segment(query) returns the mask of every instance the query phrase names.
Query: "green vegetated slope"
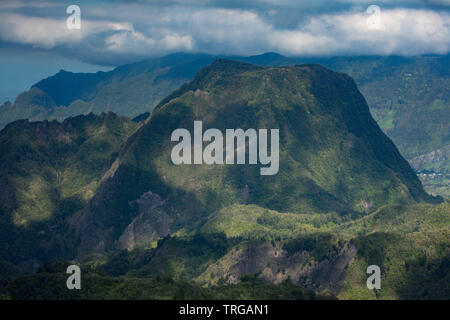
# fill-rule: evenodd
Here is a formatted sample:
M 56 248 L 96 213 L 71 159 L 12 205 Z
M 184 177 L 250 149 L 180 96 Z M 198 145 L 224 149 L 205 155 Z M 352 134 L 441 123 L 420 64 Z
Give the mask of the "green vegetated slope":
M 450 196 L 450 100 L 450 55 L 443 56 L 399 57 L 362 57 L 334 58 L 324 62 L 327 67 L 346 73 L 354 78 L 367 101 L 373 116 L 383 130 L 394 142 L 404 157 L 409 160 L 415 169 L 421 173 L 421 178 L 427 191 L 446 197 Z
M 268 283 L 251 276 L 245 277 L 241 283 L 227 286 L 214 286 L 206 288 L 192 281 L 176 281 L 169 277 L 159 276 L 152 278 L 113 277 L 92 271 L 83 276 L 83 290 L 67 290 L 65 283 L 67 276 L 61 267 L 59 272 L 44 270 L 36 274 L 18 278 L 9 283 L 7 287 L 0 287 L 0 299 L 7 300 L 19 299 L 24 300 L 77 300 L 81 299 L 110 300 L 136 300 L 216 300 L 300 300 L 331 299 L 331 296 L 316 294 L 313 290 L 308 290 L 289 281 L 279 284 Z
M 411 165 L 415 168 L 421 181 L 428 192 L 440 195 L 446 198 L 450 198 L 450 145 L 446 145 L 430 152 L 413 158 L 410 161 Z
M 449 203 L 427 195 L 413 171 L 373 120 L 365 101 L 351 78 L 316 65 L 265 68 L 226 60 L 218 60 L 164 100 L 141 126 L 127 119 L 112 115 L 75 117 L 60 123 L 19 121 L 0 131 L 1 155 L 2 211 L 0 223 L 0 299 L 124 299 L 143 298 L 154 299 L 211 298 L 234 299 L 302 299 L 319 298 L 362 299 L 449 299 L 449 264 L 450 258 Z M 176 166 L 170 161 L 172 131 L 178 127 L 192 130 L 193 120 L 203 120 L 203 130 L 210 128 L 280 128 L 280 170 L 276 176 L 260 176 L 260 165 L 209 165 Z M 74 292 L 65 289 L 65 268 L 74 262 L 82 267 L 82 291 Z M 366 288 L 366 267 L 373 263 L 382 268 L 382 290 L 373 291 Z M 41 265 L 51 260 L 64 260 L 57 263 Z M 39 273 L 24 274 L 39 268 Z
M 329 291 L 341 299 L 447 299 L 450 295 L 450 203 L 446 202 L 438 205 L 422 204 L 404 206 L 392 205 L 385 206 L 368 215 L 351 219 L 334 215 L 280 213 L 255 206 L 235 206 L 224 209 L 204 226 L 204 232 L 224 232 L 228 236 L 245 240 L 232 249 L 197 278 L 200 283 L 217 283 L 224 282 L 234 283 L 243 273 L 253 271 L 266 281 L 281 282 L 289 278 L 300 284 L 313 289 Z M 382 271 L 381 290 L 368 290 L 366 286 L 367 275 L 365 271 L 369 265 L 379 265 Z
M 339 226 L 333 230 L 342 234 L 360 234 L 357 238 L 353 240 L 357 249 L 357 254 L 354 261 L 348 266 L 347 275 L 343 288 L 337 297 L 344 299 L 450 299 L 450 203 L 447 202 L 436 206 L 426 205 L 404 206 L 395 206 L 383 208 L 372 214 L 359 220 Z M 382 289 L 374 291 L 368 290 L 365 284 L 367 277 L 364 271 L 368 266 L 373 264 L 380 265 L 382 274 Z
M 123 245 L 129 237 L 136 239 L 134 224 L 141 224 L 157 215 L 159 236 L 182 229 L 187 232 L 216 210 L 237 203 L 251 203 L 274 210 L 301 213 L 334 211 L 341 214 L 370 211 L 389 203 L 409 204 L 424 201 L 440 201 L 425 194 L 417 177 L 389 139 L 385 136 L 371 117 L 366 103 L 352 79 L 343 74 L 335 73 L 317 65 L 308 65 L 279 68 L 266 68 L 225 60 L 218 60 L 209 67 L 202 69 L 192 82 L 176 91 L 159 106 L 147 122 L 127 142 L 113 167 L 89 205 L 71 221 L 82 242 L 80 252 L 105 252 L 119 240 Z M 192 131 L 193 120 L 203 120 L 203 128 L 218 128 L 224 132 L 228 128 L 280 128 L 280 172 L 273 176 L 260 176 L 260 165 L 174 165 L 170 157 L 172 148 L 176 143 L 170 141 L 171 132 L 178 128 L 187 128 Z M 147 207 L 158 206 L 158 213 L 149 212 Z M 137 205 L 130 205 L 130 201 L 136 201 Z M 126 243 L 128 248 L 134 244 Z
M 0 132 L 0 182 L 1 186 L 0 217 L 0 258 L 16 263 L 23 263 L 26 269 L 52 258 L 71 255 L 70 247 L 74 243 L 66 236 L 65 218 L 83 207 L 96 191 L 103 173 L 108 169 L 121 144 L 136 130 L 139 125 L 127 118 L 108 113 L 97 116 L 93 114 L 66 119 L 62 123 L 55 121 L 31 122 L 20 120 L 10 124 Z
M 81 265 L 83 272 L 83 290 L 75 292 L 65 289 L 65 267 L 75 262 L 63 262 L 42 266 L 37 274 L 16 277 L 0 288 L 0 296 L 5 299 L 179 299 L 301 299 L 316 298 L 363 299 L 448 299 L 450 295 L 449 269 L 450 265 L 450 202 L 436 205 L 420 204 L 407 206 L 387 205 L 364 217 L 351 219 L 334 215 L 308 214 L 300 216 L 293 226 L 292 217 L 297 214 L 281 213 L 251 205 L 237 205 L 223 209 L 223 213 L 233 211 L 236 224 L 246 220 L 249 215 L 257 218 L 251 223 L 243 222 L 251 230 L 261 229 L 262 233 L 246 232 L 232 223 L 220 224 L 217 216 L 211 217 L 215 224 L 209 223 L 201 232 L 189 236 L 178 235 L 168 236 L 160 240 L 155 248 L 141 248 L 119 251 L 101 260 L 89 261 Z M 380 290 L 369 290 L 366 286 L 367 275 L 365 271 L 368 265 L 379 265 L 382 273 Z M 228 220 L 228 216 L 223 214 L 222 219 Z M 292 233 L 282 234 L 283 229 Z
M 301 58 L 289 58 L 273 53 L 247 57 L 231 57 L 231 59 L 258 65 L 292 65 L 297 63 L 314 62 L 319 63 L 335 71 L 346 73 L 353 77 L 367 101 L 372 114 L 382 129 L 395 143 L 404 157 L 408 160 L 421 175 L 421 179 L 427 191 L 447 197 L 450 195 L 449 152 L 450 138 L 449 69 L 449 55 L 437 56 L 401 57 L 396 56 L 342 57 L 327 59 Z M 151 111 L 162 99 L 184 82 L 190 81 L 198 70 L 214 61 L 218 56 L 203 54 L 185 54 L 179 53 L 118 67 L 110 72 L 100 72 L 93 74 L 74 73 L 63 71 L 37 83 L 28 91 L 20 95 L 14 103 L 6 103 L 0 106 L 0 127 L 18 119 L 27 118 L 31 120 L 60 119 L 75 115 L 110 111 L 131 117 Z
M 448 89 L 450 85 L 450 72 L 448 67 L 450 62 L 450 56 L 400 57 L 334 58 L 325 64 L 334 70 L 339 70 L 352 76 L 357 82 L 360 89 L 366 99 L 377 122 L 394 141 L 403 155 L 409 159 L 432 151 L 444 146 L 449 143 L 450 135 L 449 127 L 450 117 L 450 94 Z

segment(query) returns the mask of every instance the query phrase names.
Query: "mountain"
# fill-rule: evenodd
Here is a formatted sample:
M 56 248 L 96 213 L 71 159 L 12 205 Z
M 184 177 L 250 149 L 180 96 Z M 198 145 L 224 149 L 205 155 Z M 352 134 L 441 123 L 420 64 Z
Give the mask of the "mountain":
M 353 77 L 369 105 L 372 114 L 382 129 L 394 142 L 403 156 L 413 164 L 417 172 L 421 173 L 421 178 L 427 191 L 446 197 L 450 197 L 450 163 L 447 156 L 438 161 L 425 162 L 413 160 L 417 158 L 428 158 L 427 154 L 445 152 L 450 145 L 450 73 L 449 69 L 450 55 L 438 56 L 400 57 L 339 57 L 330 59 L 322 63 L 331 69 L 346 73 Z
M 181 86 L 161 101 L 149 117 L 128 118 L 111 113 L 82 115 L 64 120 L 32 122 L 21 120 L 8 124 L 0 133 L 0 182 L 2 191 L 0 202 L 0 299 L 253 299 L 303 299 L 320 298 L 361 299 L 449 299 L 450 203 L 426 194 L 413 170 L 373 119 L 366 102 L 351 77 L 314 64 L 285 67 L 262 67 L 241 62 L 220 59 L 198 72 L 192 81 Z M 279 129 L 279 169 L 276 175 L 261 175 L 261 164 L 221 165 L 174 165 L 170 155 L 177 142 L 171 140 L 172 131 L 183 127 L 193 133 L 194 120 L 202 120 L 203 129 L 216 128 L 225 133 L 227 129 Z M 65 290 L 66 268 L 72 264 L 80 265 L 83 276 L 83 291 L 76 292 Z M 367 290 L 366 267 L 373 264 L 381 266 L 381 290 Z M 439 160 L 443 155 L 436 154 L 429 157 Z
M 450 95 L 448 91 L 450 84 L 450 72 L 448 66 L 450 62 L 450 56 L 398 57 L 334 58 L 324 64 L 334 70 L 339 70 L 355 78 L 361 91 L 368 101 L 372 113 L 377 121 L 384 130 L 394 141 L 403 155 L 409 159 L 432 151 L 449 144 L 450 134 L 448 123 L 450 122 Z
M 202 69 L 190 83 L 183 86 L 164 99 L 141 128 L 126 142 L 110 169 L 104 176 L 97 192 L 86 207 L 69 220 L 81 242 L 79 249 L 81 255 L 106 252 L 117 246 L 128 249 L 147 245 L 170 233 L 189 233 L 205 223 L 211 214 L 236 204 L 253 204 L 281 212 L 306 213 L 320 213 L 335 212 L 341 215 L 360 215 L 390 203 L 405 204 L 440 201 L 425 193 L 418 178 L 390 140 L 385 136 L 371 116 L 365 101 L 351 77 L 325 69 L 318 65 L 306 65 L 287 67 L 261 67 L 235 61 L 219 59 L 210 66 Z M 278 174 L 271 176 L 260 175 L 260 167 L 253 165 L 174 165 L 171 160 L 171 133 L 178 128 L 186 128 L 192 132 L 194 120 L 202 120 L 204 129 L 217 128 L 223 132 L 229 128 L 279 128 L 280 140 L 280 165 Z
M 409 57 L 387 56 L 316 58 L 288 58 L 275 53 L 265 54 L 247 57 L 228 57 L 228 59 L 241 61 L 262 66 L 284 66 L 310 62 L 322 64 L 332 70 L 345 73 L 354 78 L 360 90 L 366 99 L 373 116 L 383 130 L 394 142 L 404 157 L 410 161 L 417 157 L 423 157 L 432 152 L 443 152 L 450 144 L 449 140 L 450 106 L 448 92 L 450 76 L 448 70 L 450 55 Z M 110 72 L 84 73 L 74 73 L 63 71 L 37 83 L 28 91 L 20 95 L 14 103 L 6 103 L 0 106 L 0 128 L 12 121 L 26 118 L 34 121 L 48 119 L 63 119 L 67 117 L 91 112 L 98 113 L 110 111 L 133 118 L 139 116 L 144 117 L 166 96 L 185 82 L 191 81 L 197 71 L 221 57 L 204 54 L 189 54 L 179 53 L 118 67 Z M 450 193 L 450 181 L 449 160 L 426 162 L 415 168 L 427 191 L 447 197 Z
M 221 56 L 216 56 L 205 54 L 197 54 L 178 53 L 158 58 L 154 58 L 131 64 L 120 66 L 109 72 L 85 73 L 73 73 L 62 70 L 53 76 L 44 79 L 33 85 L 31 89 L 20 95 L 14 103 L 6 103 L 0 106 L 0 128 L 13 121 L 26 118 L 33 121 L 57 119 L 61 120 L 68 117 L 92 112 L 97 114 L 110 111 L 133 118 L 146 112 L 150 112 L 162 99 L 182 84 L 191 80 L 200 69 L 208 65 Z M 268 65 L 280 65 L 292 63 L 292 60 L 275 53 L 267 53 L 261 55 L 246 57 L 231 57 L 231 59 L 240 60 L 255 64 Z
M 200 68 L 212 62 L 214 57 L 207 55 L 174 54 L 166 57 L 152 59 L 118 67 L 108 72 L 86 73 L 73 73 L 62 70 L 55 75 L 38 82 L 28 91 L 20 95 L 13 104 L 6 103 L 0 107 L 0 127 L 4 127 L 8 123 L 15 120 L 27 118 L 34 121 L 58 119 L 60 120 L 68 117 L 92 112 L 98 114 L 105 112 L 112 111 L 118 114 L 133 117 L 152 109 L 159 101 L 185 81 L 189 81 Z M 45 94 L 45 99 L 40 98 Z
M 127 118 L 108 113 L 109 114 L 79 116 L 67 119 L 62 122 L 53 121 L 31 122 L 21 120 L 8 124 L 0 133 L 0 182 L 2 191 L 0 197 L 0 265 L 3 258 L 10 262 L 19 264 L 26 269 L 31 270 L 37 265 L 51 258 L 71 256 L 71 241 L 65 232 L 65 219 L 76 211 L 81 209 L 96 191 L 103 174 L 109 167 L 113 158 L 124 141 L 140 126 Z
M 20 94 L 16 99 L 14 104 L 7 102 L 0 106 L 0 116 L 2 123 L 2 128 L 9 123 L 21 119 L 37 119 L 42 120 L 46 119 L 48 114 L 54 111 L 57 107 L 52 98 L 47 94 L 38 88 L 33 88 Z

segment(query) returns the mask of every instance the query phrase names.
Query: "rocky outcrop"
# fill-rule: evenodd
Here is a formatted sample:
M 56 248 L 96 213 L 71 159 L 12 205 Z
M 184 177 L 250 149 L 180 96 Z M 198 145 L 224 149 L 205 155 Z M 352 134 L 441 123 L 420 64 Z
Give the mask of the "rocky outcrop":
M 311 281 L 308 285 L 308 287 L 313 288 L 318 291 L 330 290 L 333 294 L 337 295 L 342 290 L 344 281 L 346 276 L 346 271 L 347 267 L 351 262 L 357 251 L 356 247 L 352 244 L 350 244 L 342 250 L 337 256 L 332 259 L 323 261 L 315 265 L 310 277 Z
M 356 253 L 356 247 L 352 244 L 347 244 L 334 256 L 318 261 L 306 251 L 300 251 L 290 255 L 282 248 L 281 244 L 261 243 L 246 243 L 236 247 L 228 252 L 225 256 L 215 263 L 209 266 L 207 270 L 197 279 L 200 283 L 205 284 L 217 283 L 220 280 L 230 284 L 239 282 L 241 277 L 246 274 L 258 274 L 261 279 L 275 283 L 281 283 L 289 278 L 295 283 L 302 285 L 319 292 L 326 290 L 330 291 L 332 294 L 337 295 L 343 287 L 343 283 L 345 279 L 347 267 L 351 262 Z
M 149 246 L 151 242 L 167 235 L 170 231 L 170 225 L 172 220 L 161 207 L 163 202 L 159 195 L 155 194 L 150 191 L 145 193 L 138 199 L 130 203 L 131 206 L 138 206 L 138 216 L 132 220 L 120 237 L 119 240 L 120 247 L 130 250 L 136 247 L 144 247 Z

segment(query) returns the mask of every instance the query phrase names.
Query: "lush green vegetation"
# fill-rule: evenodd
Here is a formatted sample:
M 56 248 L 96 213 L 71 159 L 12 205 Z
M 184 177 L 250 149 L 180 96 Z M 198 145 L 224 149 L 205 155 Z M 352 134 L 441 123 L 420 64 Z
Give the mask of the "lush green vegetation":
M 40 267 L 37 274 L 26 275 L 14 265 L 3 261 L 2 266 L 3 273 L 0 285 L 0 296 L 4 299 L 227 299 L 302 299 L 331 297 L 335 295 L 327 290 L 314 294 L 292 283 L 310 287 L 310 280 L 318 277 L 314 267 L 337 258 L 347 246 L 354 246 L 356 251 L 345 272 L 346 276 L 343 287 L 338 294 L 339 299 L 448 299 L 450 295 L 449 286 L 450 237 L 449 202 L 438 205 L 386 206 L 369 215 L 347 221 L 336 222 L 336 218 L 331 215 L 311 215 L 309 221 L 314 221 L 318 229 L 308 233 L 292 233 L 290 238 L 269 237 L 277 234 L 277 226 L 267 229 L 268 236 L 261 238 L 257 233 L 253 239 L 251 233 L 243 237 L 228 237 L 219 233 L 195 234 L 188 236 L 169 236 L 160 240 L 155 248 L 113 252 L 107 256 L 88 260 L 84 262 L 65 262 L 50 263 Z M 239 265 L 253 262 L 259 257 L 238 253 L 251 242 L 253 246 L 265 245 L 279 247 L 288 259 L 300 255 L 307 259 L 292 266 L 295 270 L 309 264 L 310 271 L 298 278 L 287 277 L 273 285 L 264 280 L 264 268 L 251 274 L 240 274 L 241 281 L 225 281 Z M 72 263 L 81 265 L 83 291 L 70 291 L 65 288 L 65 268 Z M 382 289 L 377 291 L 367 290 L 365 283 L 367 276 L 364 270 L 371 264 L 379 265 L 382 270 Z M 223 226 L 227 234 L 235 234 L 236 225 Z M 289 266 L 278 262 L 279 268 L 289 268 Z M 218 263 L 222 269 L 209 269 Z M 326 217 L 321 220 L 316 220 L 318 216 Z M 249 212 L 255 210 L 250 204 Z M 332 268 L 326 272 L 337 272 Z M 283 225 L 282 217 L 278 222 Z M 240 210 L 245 211 L 245 205 Z
M 212 214 L 232 205 L 247 203 L 280 212 L 305 213 L 324 213 L 335 212 L 339 215 L 356 215 L 369 212 L 388 203 L 413 204 L 419 201 L 440 201 L 425 194 L 417 177 L 389 139 L 383 134 L 371 117 L 367 106 L 352 79 L 342 74 L 335 73 L 317 65 L 310 65 L 281 68 L 264 68 L 226 60 L 220 60 L 202 70 L 192 82 L 174 93 L 169 103 L 160 105 L 145 124 L 128 140 L 118 158 L 113 177 L 96 195 L 96 201 L 70 221 L 82 240 L 81 249 L 85 253 L 108 250 L 121 235 L 136 215 L 129 202 L 139 198 L 149 190 L 167 200 L 160 208 L 172 222 L 172 232 L 191 233 L 207 222 Z M 280 128 L 280 170 L 276 176 L 260 176 L 259 166 L 251 165 L 221 166 L 215 165 L 175 166 L 169 158 L 174 144 L 170 142 L 171 132 L 178 128 L 192 129 L 194 119 L 203 119 L 203 128 Z M 91 223 L 95 224 L 96 232 L 88 231 Z
M 99 274 L 94 271 L 89 271 L 83 274 L 81 290 L 68 290 L 65 283 L 67 278 L 63 268 L 68 263 L 59 263 L 59 268 L 54 266 L 50 269 L 44 269 L 35 274 L 17 278 L 6 285 L 0 288 L 0 299 L 44 299 L 49 300 L 96 299 L 190 299 L 206 299 L 249 300 L 254 299 L 271 300 L 275 299 L 292 300 L 329 299 L 334 297 L 323 295 L 317 295 L 312 291 L 294 284 L 290 281 L 286 281 L 280 284 L 273 284 L 262 281 L 250 275 L 242 277 L 241 282 L 235 285 L 223 286 L 202 287 L 191 281 L 179 281 L 167 276 L 158 276 L 150 278 L 115 277 Z
M 427 195 L 413 171 L 372 119 L 367 104 L 351 78 L 316 65 L 265 68 L 226 60 L 218 60 L 211 66 L 201 70 L 192 82 L 181 87 L 161 103 L 147 120 L 139 123 L 111 114 L 80 116 L 61 122 L 14 122 L 0 132 L 0 184 L 3 191 L 0 198 L 0 298 L 5 299 L 112 299 L 182 299 L 186 298 L 273 299 L 304 299 L 336 296 L 345 299 L 449 298 L 450 203 Z M 177 128 L 192 128 L 194 119 L 202 119 L 204 128 L 280 128 L 280 172 L 275 176 L 261 176 L 257 165 L 226 166 L 174 166 L 170 160 L 170 133 Z M 70 260 L 82 266 L 83 291 L 68 291 L 65 286 L 65 270 Z M 382 270 L 382 290 L 371 291 L 366 288 L 366 266 L 378 264 Z M 148 241 L 132 242 L 136 236 Z
M 62 70 L 54 76 L 42 80 L 35 84 L 30 90 L 19 95 L 15 102 L 3 104 L 0 108 L 0 128 L 13 121 L 26 118 L 31 121 L 50 120 L 56 119 L 61 120 L 71 116 L 91 113 L 114 112 L 119 115 L 125 115 L 131 118 L 152 110 L 158 102 L 184 82 L 191 80 L 199 69 L 214 61 L 214 56 L 199 54 L 184 54 L 180 53 L 122 66 L 108 72 L 86 73 L 73 73 Z
M 337 57 L 329 59 L 286 58 L 273 52 L 261 55 L 248 57 L 232 57 L 231 59 L 248 62 L 252 64 L 277 66 L 311 62 L 319 63 L 333 70 L 346 73 L 354 78 L 368 103 L 372 114 L 380 126 L 396 144 L 401 152 L 408 160 L 450 146 L 449 116 L 450 111 L 448 88 L 450 84 L 448 68 L 449 56 L 390 57 Z M 220 57 L 203 54 L 183 54 L 179 53 L 119 67 L 109 72 L 98 72 L 94 74 L 86 74 L 61 71 L 57 74 L 39 82 L 30 90 L 20 95 L 14 103 L 5 103 L 0 109 L 0 128 L 15 120 L 27 118 L 31 120 L 60 119 L 90 112 L 98 113 L 110 111 L 131 117 L 150 112 L 161 100 L 184 82 L 191 80 L 198 71 Z M 450 193 L 450 175 L 448 157 L 442 163 L 433 162 L 416 167 L 420 172 L 430 164 L 434 164 L 433 172 L 439 175 L 423 179 L 427 191 L 448 197 Z
M 354 78 L 359 88 L 367 101 L 373 116 L 383 130 L 394 142 L 404 157 L 414 163 L 414 158 L 438 150 L 448 149 L 450 145 L 450 74 L 449 69 L 450 55 L 443 56 L 405 57 L 361 57 L 335 58 L 322 62 L 329 68 L 348 74 Z M 429 165 L 433 165 L 432 172 L 437 175 L 425 177 L 424 182 L 426 190 L 446 197 L 450 197 L 450 185 L 449 154 L 441 161 L 437 161 L 432 157 L 414 167 L 419 171 L 430 169 Z
M 30 122 L 23 120 L 9 124 L 0 134 L 0 172 L 2 193 L 0 204 L 0 257 L 16 262 L 29 260 L 25 269 L 33 269 L 34 259 L 44 261 L 50 257 L 70 257 L 73 253 L 73 237 L 69 236 L 66 221 L 72 214 L 83 207 L 96 191 L 104 173 L 112 163 L 122 144 L 140 125 L 126 118 L 110 113 L 97 116 L 92 114 L 67 119 L 63 122 Z

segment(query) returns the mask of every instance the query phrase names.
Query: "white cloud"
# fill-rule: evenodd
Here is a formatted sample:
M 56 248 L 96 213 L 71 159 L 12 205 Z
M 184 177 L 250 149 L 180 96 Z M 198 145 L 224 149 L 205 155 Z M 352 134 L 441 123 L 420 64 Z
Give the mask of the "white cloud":
M 41 17 L 33 17 L 11 12 L 0 13 L 0 41 L 33 46 L 50 49 L 58 47 L 83 51 L 83 57 L 89 59 L 89 53 L 93 56 L 100 54 L 114 56 L 133 55 L 137 56 L 160 55 L 175 51 L 190 51 L 232 54 L 251 54 L 269 51 L 276 51 L 286 55 L 328 55 L 351 54 L 399 54 L 410 55 L 432 53 L 448 53 L 450 48 L 450 17 L 447 11 L 408 9 L 403 8 L 386 10 L 382 9 L 380 30 L 372 30 L 367 27 L 368 16 L 364 10 L 359 12 L 351 11 L 311 15 L 295 28 L 279 28 L 266 16 L 262 16 L 254 10 L 175 6 L 156 8 L 122 4 L 116 7 L 107 6 L 102 12 L 100 5 L 82 9 L 82 30 L 67 30 L 65 26 L 65 17 L 60 19 Z
M 363 13 L 351 13 L 336 15 L 325 15 L 312 18 L 304 29 L 311 35 L 325 36 L 329 39 L 336 39 L 334 46 L 328 48 L 336 54 L 345 52 L 359 54 L 363 53 L 376 54 L 393 54 L 414 55 L 428 53 L 448 53 L 450 46 L 450 16 L 446 13 L 439 13 L 431 11 L 407 9 L 381 10 L 380 29 L 368 29 L 367 24 L 367 15 Z
M 47 8 L 51 7 L 60 6 L 61 4 L 59 3 L 43 1 L 37 1 L 39 2 L 33 1 L 34 2 L 27 1 L 11 0 L 13 1 L 6 0 L 2 0 L 0 3 L 0 8 L 3 9 L 14 9 L 27 7 L 38 8 Z

